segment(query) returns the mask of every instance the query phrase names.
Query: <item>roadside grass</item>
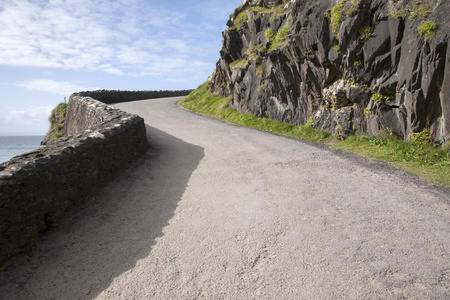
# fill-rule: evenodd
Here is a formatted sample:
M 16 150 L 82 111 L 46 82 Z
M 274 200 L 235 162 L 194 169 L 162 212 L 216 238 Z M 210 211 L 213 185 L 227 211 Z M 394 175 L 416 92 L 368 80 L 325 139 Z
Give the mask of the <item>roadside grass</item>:
M 441 148 L 434 147 L 430 142 L 429 133 L 424 131 L 413 136 L 413 142 L 408 142 L 397 138 L 390 134 L 374 138 L 367 135 L 357 135 L 351 136 L 344 140 L 340 140 L 332 146 L 333 148 L 386 162 L 391 165 L 415 174 L 427 180 L 450 187 L 450 143 Z M 331 136 L 328 132 L 314 129 L 310 123 L 298 126 L 273 120 L 268 118 L 258 118 L 250 113 L 242 114 L 228 105 L 231 98 L 222 98 L 209 92 L 206 82 L 180 101 L 179 105 L 191 111 L 228 122 L 299 139 L 322 143 L 335 141 L 336 137 Z
M 324 142 L 332 137 L 328 132 L 314 129 L 311 124 L 296 126 L 292 124 L 284 123 L 267 118 L 256 118 L 252 113 L 241 114 L 232 107 L 228 106 L 231 97 L 227 98 L 222 98 L 214 94 L 210 93 L 207 87 L 207 83 L 200 86 L 189 95 L 179 102 L 179 105 L 187 109 L 200 114 L 222 120 L 231 123 L 270 132 L 281 135 L 317 142 Z
M 333 145 L 333 148 L 353 153 L 386 162 L 391 165 L 415 174 L 429 181 L 441 184 L 446 186 L 450 186 L 450 150 L 448 146 L 438 148 L 429 143 L 422 141 L 410 142 L 399 139 L 392 135 L 388 134 L 377 138 L 373 138 L 367 135 L 359 135 L 351 136 L 337 144 Z

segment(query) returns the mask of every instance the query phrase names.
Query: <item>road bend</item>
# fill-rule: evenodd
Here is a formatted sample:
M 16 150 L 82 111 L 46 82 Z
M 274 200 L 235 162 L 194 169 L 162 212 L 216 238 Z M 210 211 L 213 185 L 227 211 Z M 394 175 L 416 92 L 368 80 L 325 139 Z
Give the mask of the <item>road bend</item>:
M 450 299 L 450 190 L 422 180 L 415 176 L 382 163 L 331 149 L 324 146 L 233 125 L 194 114 L 177 106 L 178 97 L 122 103 L 114 106 L 145 118 L 151 150 L 98 195 L 85 207 L 61 226 L 46 233 L 33 250 L 0 273 L 0 299 L 403 299 Z

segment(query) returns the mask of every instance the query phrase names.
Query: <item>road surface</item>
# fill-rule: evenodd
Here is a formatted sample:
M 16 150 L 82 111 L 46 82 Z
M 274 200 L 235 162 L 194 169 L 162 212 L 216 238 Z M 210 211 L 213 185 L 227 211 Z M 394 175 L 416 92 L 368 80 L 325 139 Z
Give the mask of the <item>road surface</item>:
M 86 207 L 63 225 L 45 234 L 33 251 L 17 260 L 15 264 L 0 273 L 0 299 L 403 299 L 450 299 L 450 192 L 406 172 L 389 167 L 382 163 L 333 150 L 325 146 L 283 137 L 210 119 L 184 110 L 176 105 L 177 97 L 123 103 L 114 106 L 144 117 L 152 150 L 113 182 Z

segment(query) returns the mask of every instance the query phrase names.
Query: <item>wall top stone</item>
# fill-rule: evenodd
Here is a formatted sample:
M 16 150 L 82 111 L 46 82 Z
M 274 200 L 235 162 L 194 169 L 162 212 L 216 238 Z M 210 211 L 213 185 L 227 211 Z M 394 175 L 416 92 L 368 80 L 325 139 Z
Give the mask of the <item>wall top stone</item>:
M 28 176 L 30 172 L 39 171 L 57 163 L 62 160 L 76 154 L 79 154 L 113 136 L 140 122 L 144 122 L 142 118 L 136 115 L 129 114 L 125 112 L 88 97 L 83 97 L 72 95 L 69 101 L 69 106 L 66 117 L 68 117 L 66 123 L 72 129 L 65 131 L 70 133 L 54 142 L 51 142 L 32 151 L 16 156 L 9 161 L 0 164 L 0 181 L 7 180 L 14 178 Z M 76 125 L 70 124 L 73 121 Z M 79 115 L 82 113 L 86 115 Z

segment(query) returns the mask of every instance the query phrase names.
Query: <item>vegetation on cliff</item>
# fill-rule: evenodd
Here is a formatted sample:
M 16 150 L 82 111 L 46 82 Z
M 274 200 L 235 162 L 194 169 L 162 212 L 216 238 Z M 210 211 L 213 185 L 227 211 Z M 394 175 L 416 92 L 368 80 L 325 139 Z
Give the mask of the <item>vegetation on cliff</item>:
M 49 131 L 44 138 L 41 144 L 45 144 L 49 142 L 55 141 L 62 136 L 62 132 L 61 131 L 64 124 L 67 110 L 67 103 L 61 103 L 54 109 L 53 109 L 49 118 L 50 125 L 50 129 Z
M 274 0 L 247 0 L 232 13 L 223 34 L 223 47 L 209 86 L 210 92 L 226 97 L 231 97 L 230 105 L 243 114 L 250 112 L 257 117 L 265 117 L 294 125 L 305 124 L 313 118 L 312 126 L 317 129 L 344 136 L 366 133 L 373 137 L 389 133 L 401 139 L 410 140 L 411 135 L 428 130 L 436 143 L 443 145 L 450 140 L 450 94 L 449 33 L 450 26 L 446 19 L 450 11 L 450 1 L 425 0 L 421 1 L 409 0 L 395 1 L 373 0 L 308 0 L 296 1 Z

